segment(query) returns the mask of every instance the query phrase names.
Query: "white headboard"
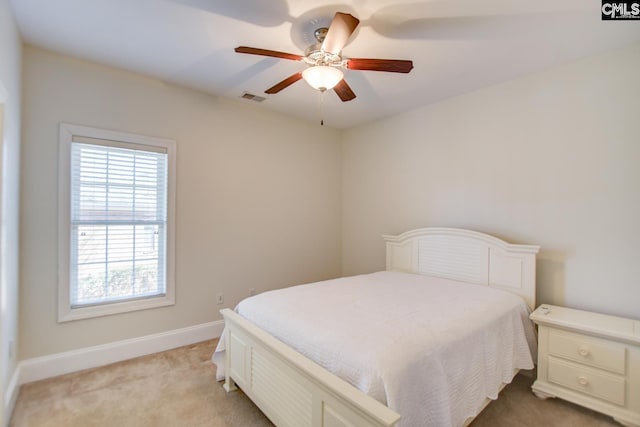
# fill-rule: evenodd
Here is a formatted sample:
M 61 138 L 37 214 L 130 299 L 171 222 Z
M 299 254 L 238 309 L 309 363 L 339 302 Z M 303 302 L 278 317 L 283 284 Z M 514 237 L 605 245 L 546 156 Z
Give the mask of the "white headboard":
M 479 232 L 453 228 L 423 228 L 405 232 L 397 236 L 385 235 L 386 247 L 386 269 L 442 277 L 470 283 L 489 286 L 504 289 L 522 296 L 532 310 L 535 309 L 536 281 L 536 256 L 540 246 L 530 245 L 510 244 L 498 238 Z

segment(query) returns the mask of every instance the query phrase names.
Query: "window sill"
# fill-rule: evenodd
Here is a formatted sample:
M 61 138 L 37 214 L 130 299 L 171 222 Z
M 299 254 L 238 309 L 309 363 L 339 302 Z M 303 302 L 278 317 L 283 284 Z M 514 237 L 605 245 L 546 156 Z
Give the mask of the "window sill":
M 167 295 L 119 302 L 109 303 L 98 305 L 76 308 L 66 307 L 58 313 L 58 322 L 61 323 L 76 320 L 105 316 L 122 313 L 149 309 L 173 305 L 175 304 L 175 298 Z

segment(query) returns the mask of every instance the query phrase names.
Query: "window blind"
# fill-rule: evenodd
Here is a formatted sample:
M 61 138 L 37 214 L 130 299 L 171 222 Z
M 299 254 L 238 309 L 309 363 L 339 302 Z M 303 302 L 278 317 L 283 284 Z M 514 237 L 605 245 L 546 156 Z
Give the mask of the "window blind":
M 72 308 L 154 296 L 166 295 L 166 285 L 168 155 L 166 151 L 159 148 L 143 149 L 138 145 L 87 138 L 74 137 L 71 147 L 71 197 L 70 276 L 71 280 L 70 299 Z

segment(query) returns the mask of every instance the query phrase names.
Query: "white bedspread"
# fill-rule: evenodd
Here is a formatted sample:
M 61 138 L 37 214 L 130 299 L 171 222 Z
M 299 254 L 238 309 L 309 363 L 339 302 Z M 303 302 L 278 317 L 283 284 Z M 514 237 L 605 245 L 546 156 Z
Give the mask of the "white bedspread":
M 396 411 L 402 416 L 399 426 L 461 426 L 467 418 L 474 416 L 486 397 L 496 399 L 502 383 L 510 383 L 516 369 L 531 369 L 536 351 L 536 340 L 527 305 L 519 296 L 497 289 L 426 276 L 385 271 L 376 273 L 332 280 L 267 292 L 244 300 L 235 308 L 238 313 L 320 365 Z M 224 339 L 221 339 L 212 359 L 218 366 L 218 380 L 224 379 Z

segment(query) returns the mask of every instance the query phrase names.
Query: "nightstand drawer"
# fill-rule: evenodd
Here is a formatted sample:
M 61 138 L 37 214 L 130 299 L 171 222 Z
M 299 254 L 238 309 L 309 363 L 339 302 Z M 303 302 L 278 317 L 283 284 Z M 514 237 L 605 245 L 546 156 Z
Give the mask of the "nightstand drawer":
M 548 380 L 553 383 L 566 387 L 621 406 L 625 405 L 625 379 L 621 377 L 584 366 L 552 357 L 548 358 Z
M 600 339 L 558 330 L 551 330 L 549 334 L 549 354 L 568 359 L 584 364 L 621 374 L 625 374 L 625 346 L 621 344 Z

